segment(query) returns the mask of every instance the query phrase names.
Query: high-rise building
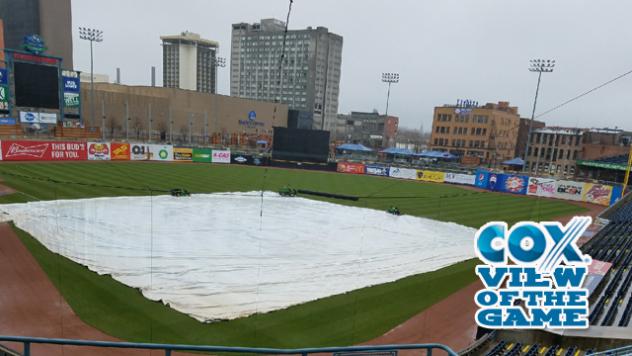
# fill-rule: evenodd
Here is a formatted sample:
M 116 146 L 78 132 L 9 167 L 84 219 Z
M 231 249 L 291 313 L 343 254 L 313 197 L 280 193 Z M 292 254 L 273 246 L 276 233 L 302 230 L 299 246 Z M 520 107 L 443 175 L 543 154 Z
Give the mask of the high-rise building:
M 72 27 L 71 0 L 1 0 L 0 5 L 0 18 L 4 23 L 4 31 L 5 45 L 7 49 L 22 50 L 23 37 L 35 34 L 39 35 L 44 41 L 47 48 L 46 54 L 62 58 L 62 68 L 67 69 L 73 69 Z
M 163 51 L 163 87 L 184 89 L 207 93 L 216 93 L 217 89 L 217 53 L 219 46 L 217 42 L 209 40 L 203 39 L 197 34 L 185 31 L 179 35 L 167 36 L 161 36 Z
M 448 151 L 461 157 L 474 157 L 483 162 L 496 165 L 503 161 L 514 158 L 518 136 L 520 121 L 517 107 L 510 106 L 508 102 L 500 102 L 496 104 L 490 103 L 481 106 L 475 105 L 446 105 L 439 107 L 435 107 L 430 146 L 435 150 Z
M 343 38 L 324 27 L 285 31 L 285 23 L 276 19 L 263 19 L 257 24 L 240 23 L 232 25 L 230 92 L 232 96 L 285 103 L 291 108 L 311 115 L 312 129 L 335 131 L 338 106 Z M 286 53 L 283 62 L 280 66 L 282 53 Z

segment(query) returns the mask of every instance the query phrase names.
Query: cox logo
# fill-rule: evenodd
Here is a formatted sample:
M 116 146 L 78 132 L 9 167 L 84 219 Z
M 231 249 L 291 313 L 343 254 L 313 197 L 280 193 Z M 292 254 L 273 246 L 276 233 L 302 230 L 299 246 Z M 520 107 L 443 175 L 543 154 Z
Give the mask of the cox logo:
M 577 241 L 592 222 L 591 217 L 575 217 L 565 226 L 557 222 L 544 222 L 539 224 L 532 222 L 523 222 L 515 224 L 510 230 L 505 222 L 490 222 L 477 231 L 475 242 L 475 249 L 478 257 L 489 265 L 507 265 L 509 258 L 518 265 L 539 267 L 539 272 L 550 272 L 563 261 L 567 265 L 582 265 L 591 263 L 591 258 L 581 252 L 577 245 Z

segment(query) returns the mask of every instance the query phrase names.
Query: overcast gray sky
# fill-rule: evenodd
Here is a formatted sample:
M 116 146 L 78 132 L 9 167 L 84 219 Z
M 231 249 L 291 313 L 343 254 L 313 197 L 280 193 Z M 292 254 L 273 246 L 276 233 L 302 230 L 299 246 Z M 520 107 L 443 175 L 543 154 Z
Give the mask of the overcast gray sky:
M 518 107 L 522 117 L 530 117 L 537 76 L 526 69 L 530 58 L 551 58 L 557 61 L 555 72 L 544 75 L 537 112 L 541 112 L 632 68 L 632 28 L 629 24 L 632 2 L 613 0 L 524 0 L 295 0 L 289 27 L 325 26 L 344 38 L 339 112 L 385 110 L 386 86 L 380 82 L 382 72 L 400 72 L 400 83 L 392 87 L 389 112 L 400 117 L 400 126 L 429 130 L 434 106 L 455 102 L 460 98 L 486 102 L 509 101 Z M 150 84 L 150 66 L 157 66 L 158 84 L 162 85 L 160 35 L 179 33 L 184 30 L 200 33 L 204 38 L 220 41 L 220 56 L 230 57 L 231 23 L 252 22 L 271 17 L 285 20 L 289 0 L 73 0 L 74 56 L 76 70 L 89 71 L 89 44 L 78 39 L 77 26 L 89 26 L 104 29 L 104 42 L 97 45 L 95 71 L 115 77 L 115 68 L 120 66 L 124 84 Z M 632 130 L 632 74 L 584 98 L 542 118 L 549 125 L 595 127 L 616 126 Z M 219 73 L 219 93 L 228 95 L 229 91 L 229 68 L 225 67 Z

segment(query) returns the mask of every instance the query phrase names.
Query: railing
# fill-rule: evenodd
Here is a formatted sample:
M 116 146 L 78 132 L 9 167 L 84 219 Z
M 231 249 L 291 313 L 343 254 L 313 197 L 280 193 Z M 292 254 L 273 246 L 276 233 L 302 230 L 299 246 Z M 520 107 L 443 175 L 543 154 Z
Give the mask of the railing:
M 220 352 L 225 353 L 240 353 L 286 355 L 300 355 L 304 356 L 317 353 L 353 353 L 360 352 L 364 353 L 377 352 L 393 352 L 399 350 L 426 350 L 428 356 L 431 356 L 434 350 L 444 351 L 448 356 L 458 356 L 454 351 L 447 346 L 433 343 L 429 344 L 413 344 L 337 347 L 308 348 L 290 349 L 260 348 L 216 346 L 187 345 L 177 344 L 142 343 L 95 341 L 52 338 L 43 338 L 16 336 L 0 336 L 0 342 L 14 342 L 23 344 L 23 356 L 31 356 L 31 346 L 34 344 L 40 344 L 95 347 L 112 348 L 133 349 L 158 350 L 164 351 L 166 356 L 170 356 L 173 351 L 211 352 L 216 353 Z
M 587 354 L 587 355 L 594 356 L 600 355 L 615 356 L 632 355 L 632 346 L 625 346 L 627 347 L 623 347 L 600 352 Z

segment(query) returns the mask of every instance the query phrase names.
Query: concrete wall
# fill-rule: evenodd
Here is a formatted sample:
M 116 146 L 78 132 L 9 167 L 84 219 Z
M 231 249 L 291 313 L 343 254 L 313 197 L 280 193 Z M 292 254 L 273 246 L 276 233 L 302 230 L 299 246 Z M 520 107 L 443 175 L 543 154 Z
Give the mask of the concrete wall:
M 194 141 L 198 143 L 206 136 L 210 137 L 216 134 L 226 137 L 234 134 L 255 136 L 272 136 L 274 126 L 287 127 L 287 105 L 270 103 L 219 95 L 206 94 L 192 91 L 170 88 L 130 86 L 111 84 L 95 83 L 96 119 L 90 120 L 90 98 L 89 85 L 82 88 L 82 113 L 86 126 L 102 127 L 102 109 L 105 108 L 105 128 L 106 136 L 120 139 L 141 140 L 148 139 L 149 126 L 151 125 L 152 141 L 158 140 L 169 141 L 170 134 L 175 142 L 188 141 L 189 127 Z M 129 105 L 129 126 L 125 119 L 125 102 Z M 249 114 L 253 110 L 256 114 L 255 120 L 249 120 Z M 152 121 L 150 121 L 150 105 Z
M 48 48 L 47 54 L 63 58 L 62 67 L 65 69 L 73 69 L 72 17 L 71 12 L 71 0 L 57 0 L 53 1 L 47 0 L 39 0 L 39 7 L 40 35 L 44 40 Z

